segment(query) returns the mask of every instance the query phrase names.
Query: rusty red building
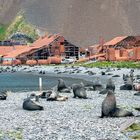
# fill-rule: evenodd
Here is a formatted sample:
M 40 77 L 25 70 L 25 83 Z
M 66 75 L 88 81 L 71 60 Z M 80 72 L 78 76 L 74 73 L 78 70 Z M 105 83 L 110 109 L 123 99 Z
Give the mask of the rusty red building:
M 129 60 L 132 61 L 136 61 L 140 60 L 140 36 L 119 36 L 121 37 L 116 37 L 111 40 L 107 42 L 102 45 L 95 45 L 91 47 L 88 48 L 88 50 L 90 53 L 92 58 L 94 58 L 95 55 L 98 60 L 116 61 L 125 61 Z M 94 54 L 92 53 L 95 52 Z
M 68 41 L 62 36 L 60 35 L 52 35 L 48 36 L 46 35 L 42 37 L 41 37 L 29 46 L 19 47 L 17 48 L 19 49 L 10 49 L 11 47 L 10 45 L 9 48 L 6 52 L 0 54 L 3 56 L 3 64 L 11 64 L 17 62 L 21 64 L 51 64 L 49 63 L 57 64 L 61 63 L 61 58 L 65 58 L 74 57 L 75 59 L 79 59 L 79 54 L 80 50 L 79 48 Z M 0 48 L 0 53 L 1 51 L 1 46 Z M 7 45 L 6 47 L 8 48 Z

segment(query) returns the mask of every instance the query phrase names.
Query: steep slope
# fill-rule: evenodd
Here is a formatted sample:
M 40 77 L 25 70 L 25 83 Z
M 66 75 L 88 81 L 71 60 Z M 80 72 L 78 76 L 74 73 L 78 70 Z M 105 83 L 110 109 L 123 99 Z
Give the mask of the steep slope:
M 94 44 L 99 42 L 99 38 L 102 37 L 106 41 L 116 36 L 125 35 L 129 35 L 131 34 L 136 35 L 140 34 L 140 27 L 139 29 L 140 21 L 140 0 L 25 0 L 22 4 L 22 8 L 25 12 L 26 19 L 31 23 L 40 27 L 46 28 L 49 32 L 56 33 L 60 32 L 62 34 L 67 38 L 72 41 L 72 43 L 76 44 L 79 46 L 86 46 Z M 10 0 L 11 1 L 15 1 L 21 4 L 21 0 Z M 13 9 L 12 7 L 8 9 Z M 19 8 L 14 8 L 17 9 Z M 6 19 L 8 18 L 3 18 Z
M 6 24 L 10 22 L 15 16 L 17 14 L 21 7 L 20 8 L 21 4 L 25 1 L 23 0 L 0 0 L 0 24 Z

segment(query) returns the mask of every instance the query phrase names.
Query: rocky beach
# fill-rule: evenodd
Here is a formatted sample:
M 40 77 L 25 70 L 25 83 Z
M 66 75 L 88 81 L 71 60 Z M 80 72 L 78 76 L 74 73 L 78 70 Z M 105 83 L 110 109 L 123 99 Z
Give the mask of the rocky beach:
M 32 93 L 38 94 L 38 91 L 22 92 L 8 92 L 7 100 L 3 101 L 0 101 L 0 117 L 1 115 L 0 124 L 0 139 L 5 140 L 11 140 L 15 139 L 17 140 L 21 139 L 26 140 L 86 140 L 99 140 L 103 139 L 116 140 L 131 140 L 131 137 L 139 134 L 140 131 L 136 131 L 132 132 L 122 131 L 123 128 L 127 122 L 135 121 L 136 123 L 140 123 L 140 112 L 133 109 L 140 106 L 140 101 L 139 96 L 133 96 L 138 91 L 128 91 L 120 90 L 120 86 L 123 84 L 122 75 L 130 73 L 130 69 L 106 68 L 88 68 L 77 66 L 33 66 L 35 67 L 25 66 L 14 67 L 6 66 L 1 66 L 0 69 L 1 73 L 6 73 L 8 72 L 13 73 L 17 72 L 26 73 L 30 73 L 40 75 L 49 75 L 62 78 L 65 77 L 69 77 L 83 80 L 87 82 L 87 83 L 96 80 L 96 76 L 100 78 L 102 84 L 105 86 L 106 82 L 108 78 L 112 78 L 116 86 L 115 94 L 117 103 L 117 106 L 133 112 L 136 117 L 109 118 L 100 118 L 101 114 L 101 105 L 106 95 L 99 94 L 99 91 L 87 91 L 89 99 L 84 99 L 72 98 L 74 93 L 60 93 L 60 95 L 68 96 L 68 100 L 63 102 L 53 101 L 55 102 L 46 101 L 46 99 L 39 99 L 40 104 L 44 107 L 44 111 L 27 111 L 22 109 L 23 100 Z M 138 75 L 140 70 L 135 68 L 134 75 Z

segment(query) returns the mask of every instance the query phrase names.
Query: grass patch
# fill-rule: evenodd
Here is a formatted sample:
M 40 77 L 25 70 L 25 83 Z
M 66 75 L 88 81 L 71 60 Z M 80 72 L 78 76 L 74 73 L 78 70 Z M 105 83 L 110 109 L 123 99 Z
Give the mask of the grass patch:
M 83 108 L 89 110 L 93 108 L 89 105 L 84 105 Z
M 4 25 L 0 25 L 0 40 L 4 40 L 6 32 L 7 27 Z
M 26 21 L 22 13 L 21 13 L 19 14 L 18 14 L 12 22 L 8 25 L 4 25 L 0 24 L 0 40 L 7 40 L 8 38 L 8 37 L 17 32 L 20 32 L 27 35 L 35 40 L 38 38 L 38 35 L 36 31 L 36 28 L 32 25 Z
M 0 140 L 3 139 L 10 139 L 19 140 L 23 140 L 22 135 L 22 130 L 13 130 L 9 131 L 5 131 L 7 132 L 1 131 L 0 132 Z
M 140 134 L 137 135 L 130 137 L 135 140 L 140 140 Z
M 134 123 L 126 129 L 126 131 L 131 132 L 140 130 L 140 124 L 136 123 Z
M 109 67 L 118 68 L 140 68 L 140 62 L 133 62 L 129 61 L 125 62 L 127 61 L 121 62 L 114 62 L 105 61 L 101 62 L 95 62 L 88 64 L 82 63 L 78 65 L 80 65 L 86 67 L 92 68 L 93 67 L 105 68 Z
M 34 40 L 38 38 L 38 36 L 36 32 L 36 30 L 31 24 L 27 23 L 23 15 L 20 14 L 16 16 L 16 17 L 8 27 L 6 31 L 6 35 L 5 38 L 7 38 L 12 34 L 18 32 L 20 32 L 26 34 L 34 39 Z

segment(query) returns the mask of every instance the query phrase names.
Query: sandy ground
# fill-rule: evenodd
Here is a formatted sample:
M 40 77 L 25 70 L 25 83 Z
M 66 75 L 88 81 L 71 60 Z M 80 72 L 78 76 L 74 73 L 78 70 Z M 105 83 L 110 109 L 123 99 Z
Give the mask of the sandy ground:
M 87 91 L 88 96 L 92 99 L 76 99 L 72 98 L 74 93 L 65 93 L 61 94 L 69 97 L 68 101 L 62 102 L 49 102 L 44 99 L 40 99 L 40 104 L 44 107 L 44 111 L 27 111 L 22 109 L 22 105 L 23 101 L 31 92 L 21 93 L 13 93 L 9 92 L 8 97 L 6 101 L 0 101 L 0 135 L 0 139 L 5 140 L 19 139 L 28 140 L 96 140 L 100 139 L 121 140 L 130 140 L 129 136 L 131 136 L 140 133 L 140 132 L 128 132 L 122 133 L 121 130 L 123 124 L 133 119 L 140 123 L 140 117 L 113 118 L 98 118 L 101 114 L 101 105 L 106 95 L 100 95 L 98 91 Z M 139 96 L 134 96 L 135 91 L 120 91 L 119 88 L 123 83 L 122 79 L 122 73 L 129 73 L 130 69 L 120 69 L 122 70 L 114 69 L 110 69 L 112 70 L 94 68 L 90 69 L 79 67 L 72 68 L 70 67 L 53 67 L 55 66 L 47 67 L 43 66 L 29 67 L 25 66 L 23 67 L 17 67 L 11 68 L 1 67 L 0 69 L 3 71 L 11 71 L 12 68 L 14 70 L 12 71 L 31 72 L 36 74 L 40 73 L 45 72 L 45 74 L 51 74 L 54 76 L 69 76 L 77 78 L 81 78 L 85 80 L 90 81 L 94 80 L 96 76 L 100 77 L 102 83 L 105 84 L 108 78 L 113 76 L 107 73 L 111 73 L 114 75 L 119 74 L 121 77 L 112 78 L 116 85 L 115 93 L 118 106 L 126 109 L 133 112 L 135 116 L 140 114 L 140 113 L 133 108 L 140 106 L 140 101 Z M 105 76 L 101 76 L 101 71 L 107 71 Z M 97 74 L 91 76 L 91 73 L 86 71 L 91 71 Z M 135 70 L 135 75 L 139 74 L 139 70 Z M 37 93 L 36 91 L 31 93 Z

